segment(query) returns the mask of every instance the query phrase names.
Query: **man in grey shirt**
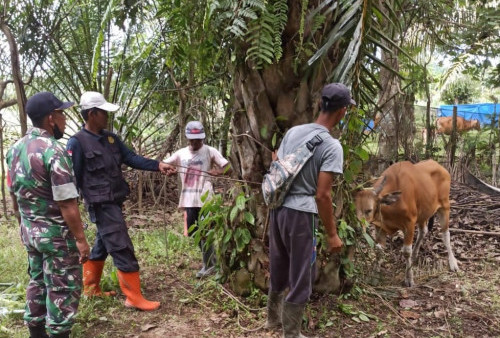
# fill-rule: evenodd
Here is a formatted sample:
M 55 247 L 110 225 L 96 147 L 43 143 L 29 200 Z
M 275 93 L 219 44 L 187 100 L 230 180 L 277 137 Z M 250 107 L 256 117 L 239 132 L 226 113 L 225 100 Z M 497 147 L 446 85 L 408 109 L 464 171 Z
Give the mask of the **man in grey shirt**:
M 324 141 L 315 148 L 313 155 L 304 166 L 294 181 L 282 205 L 278 208 L 271 210 L 270 221 L 270 287 L 267 307 L 268 317 L 266 325 L 268 329 L 283 329 L 285 337 L 303 337 L 300 332 L 303 312 L 312 291 L 315 262 L 315 231 L 318 221 L 318 213 L 326 230 L 330 252 L 339 252 L 343 245 L 337 233 L 336 221 L 333 214 L 331 190 L 335 174 L 342 174 L 343 150 L 339 141 L 331 136 L 330 132 L 345 115 L 350 105 L 355 104 L 347 87 L 339 83 L 331 83 L 322 88 L 321 111 L 315 123 L 301 125 L 291 128 L 286 134 L 277 153 L 278 158 L 283 158 L 317 135 Z M 284 294 L 286 288 L 290 288 L 286 298 Z

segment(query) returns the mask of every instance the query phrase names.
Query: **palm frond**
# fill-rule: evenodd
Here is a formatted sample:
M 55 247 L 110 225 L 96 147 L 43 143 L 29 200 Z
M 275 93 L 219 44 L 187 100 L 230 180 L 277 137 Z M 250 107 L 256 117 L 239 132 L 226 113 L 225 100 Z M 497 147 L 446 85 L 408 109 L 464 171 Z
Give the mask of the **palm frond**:
M 384 68 L 388 70 L 395 75 L 401 78 L 402 79 L 404 79 L 403 75 L 392 67 L 385 63 L 377 57 L 374 55 L 370 53 L 366 53 L 365 56 L 366 56 L 376 63 L 378 66 Z
M 329 32 L 325 42 L 311 58 L 306 62 L 310 66 L 329 51 L 334 44 L 346 35 L 348 31 L 358 24 L 357 19 L 355 15 L 361 9 L 362 1 L 358 0 L 346 11 L 336 23 L 333 28 Z
M 93 87 L 97 89 L 97 78 L 99 69 L 99 65 L 101 57 L 101 51 L 102 45 L 104 41 L 104 35 L 110 21 L 112 17 L 112 12 L 118 0 L 110 0 L 105 12 L 101 21 L 100 27 L 94 47 L 93 51 L 93 55 L 91 65 L 91 75 Z
M 358 58 L 360 47 L 362 43 L 362 21 L 359 21 L 357 26 L 352 37 L 348 46 L 340 62 L 336 68 L 333 74 L 332 78 L 336 80 L 337 82 L 346 83 L 350 82 L 350 79 L 348 82 L 348 76 L 351 69 L 352 69 L 355 62 Z

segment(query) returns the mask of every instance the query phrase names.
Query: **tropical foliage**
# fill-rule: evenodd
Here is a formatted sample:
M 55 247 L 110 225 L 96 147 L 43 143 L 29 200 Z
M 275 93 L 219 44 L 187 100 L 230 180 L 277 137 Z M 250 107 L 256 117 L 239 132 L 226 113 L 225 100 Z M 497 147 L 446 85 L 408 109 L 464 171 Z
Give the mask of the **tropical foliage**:
M 452 82 L 448 83 L 443 90 L 441 94 L 442 100 L 447 104 L 460 104 L 473 103 L 474 98 L 478 96 L 479 92 L 479 85 L 470 78 L 465 77 L 461 77 Z
M 0 4 L 0 48 L 8 52 L 0 55 L 0 109 L 17 102 L 23 126 L 25 96 L 41 90 L 50 90 L 60 97 L 77 102 L 82 91 L 93 90 L 101 92 L 111 101 L 119 103 L 121 107 L 109 128 L 120 134 L 136 151 L 148 156 L 160 158 L 184 143 L 182 131 L 187 121 L 199 118 L 207 128 L 207 142 L 220 148 L 231 160 L 235 175 L 248 182 L 259 182 L 271 159 L 271 150 L 276 148 L 287 129 L 294 125 L 312 121 L 317 112 L 320 88 L 327 82 L 343 82 L 350 86 L 358 105 L 335 133 L 344 145 L 345 174 L 334 190 L 337 215 L 344 226 L 345 240 L 356 245 L 356 223 L 350 202 L 352 189 L 360 183 L 363 162 L 368 160 L 366 126 L 377 113 L 381 116 L 381 150 L 386 160 L 414 155 L 411 141 L 414 130 L 413 104 L 418 95 L 427 101 L 427 126 L 430 130 L 431 86 L 453 81 L 461 73 L 498 85 L 498 60 L 495 54 L 499 46 L 498 1 L 468 0 L 427 2 L 408 0 L 300 0 L 227 0 L 65 1 L 3 0 Z M 267 213 L 257 186 L 250 183 L 235 195 L 237 206 L 245 205 L 246 211 L 220 206 L 223 214 L 219 229 L 230 226 L 232 236 L 221 230 L 213 231 L 214 240 L 223 251 L 236 246 L 238 254 L 229 258 L 227 271 L 248 265 L 246 254 L 265 237 Z M 445 61 L 451 65 L 442 78 L 433 77 L 429 69 L 443 55 L 449 56 Z M 73 133 L 82 121 L 76 108 L 71 116 Z M 231 217 L 232 209 L 245 216 Z M 249 232 L 255 241 L 247 241 Z

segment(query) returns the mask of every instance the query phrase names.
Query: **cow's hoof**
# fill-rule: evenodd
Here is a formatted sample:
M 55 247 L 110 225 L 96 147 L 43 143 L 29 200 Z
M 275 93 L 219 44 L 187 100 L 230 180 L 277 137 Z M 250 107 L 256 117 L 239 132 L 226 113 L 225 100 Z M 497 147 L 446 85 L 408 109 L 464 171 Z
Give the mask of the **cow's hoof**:
M 450 271 L 455 272 L 461 271 L 460 270 L 458 266 L 458 264 L 456 260 L 454 260 L 449 262 L 450 267 Z
M 413 280 L 405 280 L 404 285 L 404 286 L 409 287 L 413 287 L 415 284 Z

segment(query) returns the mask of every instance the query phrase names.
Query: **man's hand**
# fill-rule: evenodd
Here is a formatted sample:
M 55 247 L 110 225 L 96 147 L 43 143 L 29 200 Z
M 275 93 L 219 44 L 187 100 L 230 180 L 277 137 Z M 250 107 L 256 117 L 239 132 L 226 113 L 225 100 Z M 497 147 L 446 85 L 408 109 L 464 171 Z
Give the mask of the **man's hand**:
M 229 176 L 232 172 L 232 170 L 229 162 L 224 167 L 220 168 L 221 167 L 212 168 L 211 170 L 207 171 L 208 174 L 212 176 L 218 176 L 222 175 Z
M 332 253 L 336 253 L 340 252 L 343 246 L 343 244 L 341 240 L 337 234 L 335 234 L 331 236 L 328 236 L 327 240 L 329 245 L 329 251 Z
M 177 168 L 169 164 L 163 162 L 159 162 L 159 169 L 162 174 L 165 174 L 169 176 L 175 175 L 177 172 Z
M 64 220 L 74 237 L 76 241 L 76 245 L 80 255 L 79 261 L 81 265 L 88 260 L 90 251 L 89 246 L 84 233 L 84 227 L 81 218 L 78 206 L 77 198 L 70 199 L 61 201 L 56 201 L 59 207 Z
M 10 194 L 12 201 L 14 210 L 14 214 L 17 220 L 19 225 L 21 224 L 21 218 L 19 208 L 17 201 L 17 199 L 14 193 L 10 193 Z
M 85 238 L 84 238 L 80 240 L 76 240 L 76 244 L 80 254 L 79 262 L 82 264 L 86 262 L 89 258 L 90 250 L 88 243 Z
M 217 169 L 212 169 L 207 172 L 207 173 L 212 176 L 219 176 L 221 173 L 221 171 Z

